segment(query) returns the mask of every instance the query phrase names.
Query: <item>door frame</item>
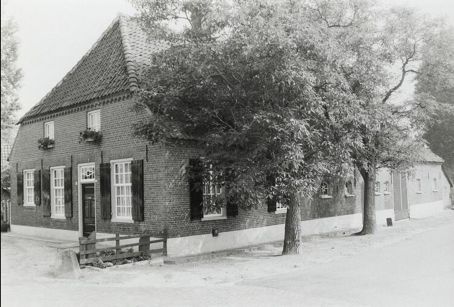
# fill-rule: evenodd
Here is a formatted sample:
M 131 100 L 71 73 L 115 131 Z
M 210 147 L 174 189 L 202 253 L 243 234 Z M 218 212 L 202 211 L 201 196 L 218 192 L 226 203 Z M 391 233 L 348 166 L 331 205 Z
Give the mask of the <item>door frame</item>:
M 94 161 L 89 163 L 84 163 L 78 164 L 78 174 L 77 178 L 78 178 L 77 182 L 78 190 L 78 217 L 79 215 L 78 226 L 79 224 L 78 231 L 79 237 L 83 237 L 83 216 L 82 211 L 83 213 L 82 204 L 82 184 L 91 183 L 95 184 L 94 185 L 94 189 L 95 209 L 95 231 L 96 233 L 97 225 L 96 206 L 97 202 L 96 193 L 96 169 Z M 82 174 L 81 169 L 82 167 L 86 167 L 89 166 L 93 167 L 94 173 L 94 178 L 92 179 L 82 179 Z

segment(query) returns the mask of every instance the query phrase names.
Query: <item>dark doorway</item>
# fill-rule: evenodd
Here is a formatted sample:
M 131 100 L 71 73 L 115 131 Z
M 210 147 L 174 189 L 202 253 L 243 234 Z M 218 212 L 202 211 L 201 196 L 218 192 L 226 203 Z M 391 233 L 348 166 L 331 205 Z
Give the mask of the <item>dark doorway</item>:
M 88 237 L 91 233 L 95 231 L 95 206 L 94 187 L 94 183 L 82 184 L 82 200 L 83 232 L 83 236 Z

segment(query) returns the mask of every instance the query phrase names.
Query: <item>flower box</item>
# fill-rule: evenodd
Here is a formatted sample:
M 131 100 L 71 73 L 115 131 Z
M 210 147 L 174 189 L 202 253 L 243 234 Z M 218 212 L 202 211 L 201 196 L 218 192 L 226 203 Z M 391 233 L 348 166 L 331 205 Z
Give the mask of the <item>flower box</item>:
M 38 148 L 44 150 L 50 149 L 54 147 L 55 142 L 54 140 L 47 137 L 43 138 L 40 138 L 38 141 Z
M 87 129 L 85 130 L 80 132 L 79 141 L 79 142 L 83 141 L 89 143 L 97 143 L 101 142 L 102 138 L 102 136 L 101 132 L 92 130 L 91 129 Z

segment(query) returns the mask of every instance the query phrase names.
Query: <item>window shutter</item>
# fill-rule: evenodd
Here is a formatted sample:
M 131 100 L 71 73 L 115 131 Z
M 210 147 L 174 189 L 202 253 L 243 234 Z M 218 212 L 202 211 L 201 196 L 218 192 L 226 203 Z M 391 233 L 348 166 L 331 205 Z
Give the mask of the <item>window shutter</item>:
M 64 189 L 65 209 L 65 217 L 68 218 L 72 218 L 73 215 L 72 210 L 72 167 L 68 167 L 64 169 Z
M 228 201 L 227 204 L 227 216 L 230 217 L 234 217 L 238 215 L 238 204 L 235 203 L 231 201 Z
M 50 186 L 50 169 L 43 169 L 42 172 L 42 191 L 41 195 L 43 208 L 43 216 L 46 217 L 50 217 L 51 215 L 51 207 Z
M 34 195 L 35 201 L 34 201 L 37 206 L 41 205 L 41 170 L 35 170 L 34 173 Z
M 111 220 L 111 172 L 110 163 L 104 163 L 100 165 L 100 178 L 101 200 L 101 219 Z
M 202 173 L 203 169 L 203 165 L 201 159 L 189 159 L 189 174 L 188 178 L 189 182 L 190 200 L 190 216 L 191 220 L 200 220 L 203 216 L 203 175 Z
M 135 160 L 131 162 L 131 181 L 132 203 L 132 217 L 134 221 L 144 221 L 144 200 L 143 177 L 143 160 Z
M 267 202 L 268 212 L 275 212 L 276 210 L 276 199 L 275 195 L 271 195 L 267 197 Z M 276 179 L 274 175 L 268 175 L 266 179 L 268 187 L 272 187 L 275 186 L 276 182 Z
M 23 205 L 23 188 L 24 190 L 23 183 L 23 172 L 19 172 L 21 173 L 17 173 L 17 205 Z

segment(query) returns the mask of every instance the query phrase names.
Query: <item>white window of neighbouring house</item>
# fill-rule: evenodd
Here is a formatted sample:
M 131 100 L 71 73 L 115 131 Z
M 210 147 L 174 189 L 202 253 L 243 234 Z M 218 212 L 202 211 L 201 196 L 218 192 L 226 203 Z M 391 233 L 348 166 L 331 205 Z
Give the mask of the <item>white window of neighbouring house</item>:
M 65 211 L 64 188 L 64 167 L 52 167 L 51 170 L 51 218 L 65 218 Z
M 126 160 L 112 161 L 111 170 L 112 168 L 112 175 L 113 211 L 114 219 L 132 221 L 132 207 L 131 174 L 131 159 Z
M 207 178 L 205 180 L 203 186 L 203 219 L 217 218 L 224 217 L 226 212 L 225 207 L 225 201 L 223 197 L 223 188 L 221 184 L 215 180 L 212 169 L 210 170 Z M 210 169 L 213 167 L 210 164 Z
M 345 184 L 345 193 L 344 191 L 345 196 L 350 197 L 350 196 L 354 196 L 353 184 L 351 180 L 348 180 Z
M 327 182 L 322 182 L 320 188 L 320 198 L 332 198 L 332 196 L 328 193 L 330 193 L 329 188 L 329 186 Z
M 433 178 L 433 190 L 434 192 L 438 191 L 438 182 L 437 178 Z
M 385 181 L 387 182 L 384 182 L 384 194 L 390 194 L 390 185 L 389 181 Z
M 34 199 L 34 170 L 24 170 L 23 173 L 24 182 L 23 186 L 24 192 L 23 190 L 24 198 L 24 206 L 35 206 Z
M 44 123 L 44 136 L 45 138 L 54 139 L 54 121 L 52 121 Z
M 375 194 L 380 194 L 381 189 L 380 184 L 381 183 L 377 181 L 376 183 L 375 181 Z
M 422 193 L 422 187 L 421 178 L 416 178 L 416 193 Z
M 87 113 L 87 127 L 89 130 L 96 131 L 101 131 L 101 123 L 100 110 L 95 110 Z

